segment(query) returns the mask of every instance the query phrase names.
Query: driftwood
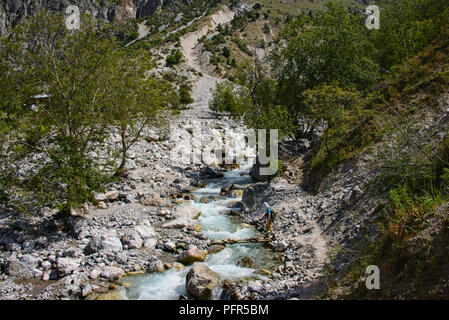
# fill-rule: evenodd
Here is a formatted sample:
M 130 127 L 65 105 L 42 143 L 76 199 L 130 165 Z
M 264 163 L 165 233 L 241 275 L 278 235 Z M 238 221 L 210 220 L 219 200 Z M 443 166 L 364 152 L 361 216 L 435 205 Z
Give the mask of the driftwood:
M 272 241 L 272 239 L 260 238 L 250 238 L 246 239 L 228 239 L 212 241 L 211 244 L 212 245 L 224 245 L 228 244 L 247 243 L 267 243 Z

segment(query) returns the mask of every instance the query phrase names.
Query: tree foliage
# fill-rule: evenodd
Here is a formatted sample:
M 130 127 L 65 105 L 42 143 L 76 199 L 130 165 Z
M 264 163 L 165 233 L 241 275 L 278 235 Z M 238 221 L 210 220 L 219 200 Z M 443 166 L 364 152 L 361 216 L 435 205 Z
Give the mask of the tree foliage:
M 63 17 L 44 11 L 34 18 L 18 26 L 8 38 L 2 40 L 0 47 L 2 77 L 1 81 L 4 85 L 0 98 L 2 157 L 1 175 L 8 178 L 2 181 L 2 189 L 11 196 L 15 190 L 23 195 L 29 194 L 29 207 L 40 206 L 57 207 L 62 216 L 67 217 L 73 208 L 91 199 L 93 192 L 101 189 L 102 185 L 110 179 L 109 173 L 115 171 L 115 159 L 101 154 L 101 150 L 105 149 L 111 126 L 118 126 L 122 135 L 122 155 L 138 138 L 143 125 L 154 124 L 159 111 L 170 104 L 172 90 L 168 84 L 146 76 L 146 56 L 140 52 L 127 53 L 118 49 L 117 43 L 108 30 L 87 16 L 83 17 L 80 30 L 70 31 L 66 29 Z M 11 197 L 8 202 L 13 205 Z
M 370 39 L 374 45 L 373 47 L 374 57 L 377 60 L 384 70 L 388 70 L 393 66 L 401 63 L 404 59 L 412 56 L 429 44 L 435 39 L 443 34 L 447 28 L 447 23 L 449 20 L 449 0 L 383 0 L 378 4 L 381 8 L 381 15 L 380 30 L 373 30 L 370 35 Z

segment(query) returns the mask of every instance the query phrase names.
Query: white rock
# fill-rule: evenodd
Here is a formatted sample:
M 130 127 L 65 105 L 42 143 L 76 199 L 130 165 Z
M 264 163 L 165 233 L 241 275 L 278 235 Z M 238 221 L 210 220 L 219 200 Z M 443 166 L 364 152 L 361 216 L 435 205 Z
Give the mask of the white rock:
M 101 270 L 98 269 L 94 269 L 90 272 L 89 277 L 91 279 L 97 279 L 101 274 L 102 273 Z
M 94 195 L 94 199 L 96 202 L 100 202 L 107 201 L 108 199 L 105 194 L 103 194 L 95 193 Z
M 97 206 L 99 207 L 97 208 L 103 209 L 107 209 L 107 205 L 104 203 L 106 202 L 100 201 Z
M 42 262 L 41 266 L 44 271 L 46 271 L 50 269 L 51 269 L 52 264 L 48 261 L 43 261 L 45 262 Z
M 126 240 L 125 244 L 128 245 L 128 249 L 138 249 L 142 247 L 143 243 L 143 241 L 141 237 L 137 231 L 132 229 L 125 231 L 125 236 Z
M 157 240 L 154 238 L 148 238 L 150 239 L 146 239 L 144 245 L 145 248 L 155 248 L 156 244 L 157 244 Z
M 193 219 L 190 219 L 178 218 L 176 219 L 168 222 L 162 225 L 163 228 L 170 228 L 181 229 L 186 228 L 190 230 L 196 231 L 200 231 L 201 227 L 197 220 Z
M 251 281 L 253 282 L 248 283 L 248 289 L 254 292 L 259 292 L 263 290 L 262 284 L 261 286 L 258 282 Z
M 59 276 L 63 276 L 68 275 L 70 274 L 80 266 L 81 259 L 67 258 L 58 258 L 56 262 L 57 266 L 57 271 Z
M 156 235 L 155 231 L 152 227 L 148 225 L 142 224 L 143 225 L 139 225 L 134 228 L 136 232 L 140 235 L 142 239 L 146 240 L 147 239 L 155 236 Z
M 102 247 L 105 251 L 106 250 L 113 252 L 117 252 L 122 251 L 122 244 L 119 238 L 115 237 L 108 237 L 101 241 Z
M 110 266 L 108 266 L 102 269 L 101 276 L 111 281 L 114 281 L 119 279 L 126 274 L 125 273 L 121 268 Z
M 165 270 L 163 262 L 159 260 L 155 260 L 157 261 L 150 262 L 148 269 L 148 271 L 153 272 L 164 272 Z
M 183 206 L 177 207 L 173 215 L 175 218 L 192 219 L 196 219 L 200 216 L 201 212 L 195 207 L 192 205 L 187 205 Z
M 118 199 L 119 193 L 120 192 L 113 190 L 115 191 L 110 191 L 105 194 L 105 195 L 109 201 L 114 201 Z
M 43 272 L 41 270 L 37 269 L 33 269 L 32 272 L 33 277 L 36 278 L 41 278 L 43 274 Z

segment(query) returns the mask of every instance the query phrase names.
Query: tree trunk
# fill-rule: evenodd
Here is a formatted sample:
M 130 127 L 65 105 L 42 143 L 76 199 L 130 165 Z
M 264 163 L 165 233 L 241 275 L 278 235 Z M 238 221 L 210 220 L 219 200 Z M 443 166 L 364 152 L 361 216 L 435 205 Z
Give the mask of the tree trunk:
M 125 168 L 127 157 L 127 153 L 128 147 L 126 143 L 126 129 L 123 129 L 122 132 L 121 137 L 122 141 L 122 150 L 121 163 L 117 170 L 115 175 L 118 176 L 123 176 L 125 173 Z

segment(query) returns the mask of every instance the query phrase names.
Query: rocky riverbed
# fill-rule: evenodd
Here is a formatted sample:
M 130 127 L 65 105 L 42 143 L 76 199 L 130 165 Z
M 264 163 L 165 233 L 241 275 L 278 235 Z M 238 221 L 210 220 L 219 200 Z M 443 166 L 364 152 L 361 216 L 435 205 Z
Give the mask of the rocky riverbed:
M 113 283 L 127 273 L 151 271 L 173 267 L 174 256 L 190 248 L 208 249 L 207 238 L 199 232 L 198 224 L 194 218 L 187 213 L 176 210 L 176 206 L 190 200 L 192 191 L 198 187 L 200 179 L 215 177 L 217 173 L 203 164 L 194 165 L 183 163 L 182 157 L 172 156 L 175 146 L 184 145 L 184 139 L 193 131 L 201 132 L 205 140 L 215 134 L 228 128 L 236 129 L 238 125 L 225 118 L 221 119 L 211 116 L 208 111 L 194 106 L 182 114 L 171 126 L 171 137 L 164 138 L 149 129 L 144 136 L 129 152 L 129 159 L 126 167 L 129 174 L 119 182 L 108 185 L 105 193 L 95 195 L 95 203 L 86 203 L 83 207 L 73 211 L 68 229 L 54 218 L 56 212 L 45 208 L 30 216 L 22 216 L 3 207 L 0 217 L 0 263 L 1 267 L 0 299 L 52 299 L 85 298 L 94 293 L 103 293 L 114 287 Z M 202 96 L 203 88 L 198 88 L 194 94 L 198 102 L 208 98 Z M 112 135 L 110 144 L 117 143 L 116 138 Z

